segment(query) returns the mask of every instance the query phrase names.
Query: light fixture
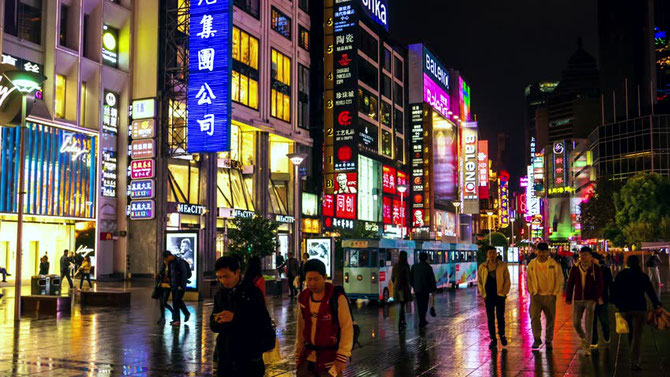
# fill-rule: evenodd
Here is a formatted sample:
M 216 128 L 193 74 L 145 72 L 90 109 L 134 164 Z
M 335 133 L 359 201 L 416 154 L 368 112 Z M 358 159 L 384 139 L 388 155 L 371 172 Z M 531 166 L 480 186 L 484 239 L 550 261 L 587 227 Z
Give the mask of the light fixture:
M 486 213 L 488 216 L 492 216 L 493 214 L 493 212 L 491 211 L 487 211 Z
M 14 70 L 10 71 L 7 71 L 3 73 L 5 77 L 10 80 L 16 89 L 23 93 L 29 93 L 39 89 L 41 84 L 47 79 L 44 75 L 38 73 L 27 71 Z
M 304 161 L 307 156 L 307 154 L 303 153 L 296 153 L 298 152 L 294 153 L 287 154 L 287 156 L 291 162 L 295 165 L 299 165 Z
M 402 194 L 406 192 L 408 188 L 408 186 L 403 184 L 399 185 L 397 185 L 397 188 L 398 192 Z

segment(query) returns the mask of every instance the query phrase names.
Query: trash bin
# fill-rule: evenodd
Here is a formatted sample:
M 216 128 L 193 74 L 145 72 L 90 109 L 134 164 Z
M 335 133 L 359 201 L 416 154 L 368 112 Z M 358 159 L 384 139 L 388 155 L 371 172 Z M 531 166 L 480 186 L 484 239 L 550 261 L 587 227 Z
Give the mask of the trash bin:
M 60 276 L 55 274 L 52 274 L 47 276 L 48 282 L 49 282 L 47 292 L 46 294 L 51 295 L 58 295 L 58 297 L 61 293 L 61 281 Z
M 47 293 L 47 277 L 44 275 L 35 275 L 31 277 L 31 294 L 34 295 L 46 295 Z

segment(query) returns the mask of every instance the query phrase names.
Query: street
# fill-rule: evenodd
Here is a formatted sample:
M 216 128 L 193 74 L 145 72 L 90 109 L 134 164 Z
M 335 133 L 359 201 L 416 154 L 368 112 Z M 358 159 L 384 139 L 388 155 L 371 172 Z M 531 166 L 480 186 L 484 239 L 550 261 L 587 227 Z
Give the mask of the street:
M 418 331 L 412 307 L 408 313 L 409 328 L 401 334 L 397 327 L 396 307 L 357 302 L 353 315 L 363 331 L 360 337 L 362 348 L 355 348 L 345 376 L 613 376 L 615 367 L 617 376 L 630 376 L 627 339 L 622 338 L 617 359 L 617 336 L 614 332 L 613 306 L 610 313 L 613 335 L 610 347 L 594 351 L 590 358 L 577 354 L 579 340 L 572 326 L 571 308 L 559 299 L 553 352 L 547 352 L 543 347 L 536 351 L 531 350 L 532 337 L 528 312 L 529 301 L 525 292 L 519 289 L 524 272 L 514 265 L 510 270 L 512 277 L 512 288 L 506 307 L 507 336 L 511 344 L 504 350 L 499 346 L 497 353 L 489 350 L 484 306 L 474 287 L 437 294 L 436 307 L 437 317 L 430 319 L 425 333 Z M 6 283 L 0 284 L 0 291 L 6 295 L 0 302 L 0 337 L 4 340 L 0 346 L 0 376 L 212 376 L 212 358 L 215 335 L 207 328 L 212 306 L 211 300 L 186 303 L 193 314 L 189 322 L 178 328 L 156 325 L 159 303 L 150 299 L 151 284 L 131 283 L 100 283 L 99 287 L 125 287 L 133 293 L 130 309 L 83 308 L 75 303 L 71 315 L 57 318 L 24 318 L 17 327 L 13 322 L 12 288 Z M 294 374 L 293 347 L 296 323 L 295 301 L 268 297 L 268 306 L 277 323 L 282 361 L 267 367 L 267 376 L 290 376 Z M 643 337 L 642 356 L 643 372 L 636 372 L 635 376 L 663 376 L 670 367 L 670 335 L 669 331 L 652 333 L 647 326 Z M 663 279 L 666 284 L 661 301 L 670 302 L 668 271 L 663 269 Z

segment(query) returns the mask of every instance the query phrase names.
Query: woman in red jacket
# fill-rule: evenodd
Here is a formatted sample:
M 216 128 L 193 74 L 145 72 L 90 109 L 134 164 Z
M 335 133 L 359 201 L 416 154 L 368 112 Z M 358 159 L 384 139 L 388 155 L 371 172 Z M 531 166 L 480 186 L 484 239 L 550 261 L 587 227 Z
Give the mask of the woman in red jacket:
M 256 256 L 252 256 L 248 262 L 247 268 L 244 275 L 243 282 L 246 282 L 257 287 L 263 294 L 264 300 L 266 295 L 265 280 L 262 273 L 262 266 L 260 257 Z

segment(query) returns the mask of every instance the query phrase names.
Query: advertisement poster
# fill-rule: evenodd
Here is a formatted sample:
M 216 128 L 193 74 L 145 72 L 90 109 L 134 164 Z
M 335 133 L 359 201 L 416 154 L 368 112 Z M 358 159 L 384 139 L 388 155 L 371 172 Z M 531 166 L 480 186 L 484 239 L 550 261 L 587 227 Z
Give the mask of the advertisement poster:
M 433 167 L 434 194 L 435 202 L 441 203 L 446 205 L 448 201 L 456 199 L 457 165 L 456 147 L 457 145 L 457 135 L 456 128 L 452 123 L 433 112 L 433 148 L 434 158 Z
M 188 289 L 197 289 L 197 275 L 198 253 L 198 232 L 168 231 L 166 234 L 166 250 L 170 251 L 173 255 L 177 256 L 185 260 L 189 265 L 191 269 L 192 275 L 187 286 Z
M 310 259 L 312 258 L 321 260 L 326 266 L 326 272 L 327 276 L 332 278 L 331 260 L 332 258 L 332 240 L 329 238 L 313 238 L 306 240 L 306 249 Z

